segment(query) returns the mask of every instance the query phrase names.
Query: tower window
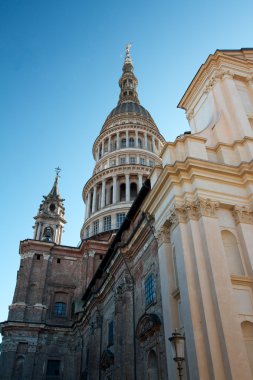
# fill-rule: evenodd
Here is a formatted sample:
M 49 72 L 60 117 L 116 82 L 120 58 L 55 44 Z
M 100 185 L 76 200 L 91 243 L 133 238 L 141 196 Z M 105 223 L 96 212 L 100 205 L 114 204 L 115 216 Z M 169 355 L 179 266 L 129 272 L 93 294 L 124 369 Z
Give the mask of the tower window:
M 129 147 L 134 147 L 135 145 L 134 138 L 131 137 L 129 140 Z
M 121 140 L 121 148 L 125 148 L 126 146 L 126 140 L 127 139 L 123 138 Z
M 89 225 L 86 229 L 86 238 L 88 238 L 90 233 L 90 227 Z
M 140 158 L 140 163 L 141 165 L 145 165 L 145 158 L 141 157 Z
M 114 343 L 114 325 L 113 321 L 110 321 L 108 325 L 108 347 L 112 346 Z
M 54 212 L 56 208 L 55 204 L 51 203 L 53 204 L 50 204 L 50 208 L 49 206 L 51 212 Z
M 126 186 L 124 183 L 120 185 L 120 200 L 121 202 L 126 200 Z
M 134 156 L 130 156 L 130 164 L 136 164 L 136 157 Z
M 131 183 L 130 186 L 130 200 L 134 200 L 137 196 L 137 184 L 135 183 Z
M 140 139 L 138 139 L 138 147 L 141 148 L 142 148 L 142 140 Z
M 60 374 L 60 360 L 48 360 L 47 365 L 47 370 L 46 375 L 51 378 L 59 378 Z
M 126 158 L 124 157 L 120 157 L 120 164 L 125 164 L 126 162 Z
M 41 256 L 42 255 L 36 254 L 36 259 L 39 260 L 40 260 Z
M 145 281 L 145 301 L 147 307 L 155 302 L 155 286 L 154 275 L 152 274 L 150 274 Z
M 93 222 L 93 233 L 96 234 L 99 232 L 99 220 L 97 220 Z
M 62 317 L 66 315 L 66 307 L 67 307 L 66 303 L 62 302 L 56 302 L 54 305 L 54 312 L 55 316 L 59 316 Z
M 61 261 L 60 258 L 57 258 L 57 262 L 59 265 Z
M 117 214 L 117 228 L 121 228 L 120 227 L 123 222 L 125 218 L 125 213 L 121 213 Z
M 150 160 L 149 162 L 149 166 L 154 167 L 155 164 L 153 160 Z
M 111 216 L 106 216 L 105 218 L 104 216 L 103 223 L 104 231 L 107 231 L 111 229 Z

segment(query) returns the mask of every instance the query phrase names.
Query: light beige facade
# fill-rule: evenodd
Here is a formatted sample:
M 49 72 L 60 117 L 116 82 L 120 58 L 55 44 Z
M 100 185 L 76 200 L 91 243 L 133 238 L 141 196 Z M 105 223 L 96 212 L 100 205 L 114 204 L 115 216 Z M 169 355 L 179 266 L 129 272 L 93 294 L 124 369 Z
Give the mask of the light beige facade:
M 151 176 L 152 190 L 143 208 L 152 217 L 158 240 L 158 250 L 168 373 L 170 379 L 174 378 L 169 336 L 175 328 L 181 329 L 186 335 L 188 378 L 193 379 L 236 379 L 249 380 L 253 378 L 253 241 L 253 66 L 253 49 L 234 50 L 218 50 L 202 65 L 180 102 L 179 107 L 185 109 L 191 128 L 191 134 L 184 134 L 171 143 L 167 143 L 161 155 L 163 167 L 156 167 Z

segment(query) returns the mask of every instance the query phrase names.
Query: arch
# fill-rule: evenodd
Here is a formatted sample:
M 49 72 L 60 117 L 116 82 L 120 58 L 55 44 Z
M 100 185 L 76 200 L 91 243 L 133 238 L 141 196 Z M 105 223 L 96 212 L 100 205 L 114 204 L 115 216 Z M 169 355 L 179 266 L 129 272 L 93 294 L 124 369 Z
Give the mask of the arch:
M 241 323 L 241 325 L 242 331 L 245 344 L 248 357 L 249 361 L 250 368 L 251 370 L 252 376 L 253 378 L 253 323 L 252 323 L 248 321 L 245 321 Z
M 126 138 L 122 138 L 121 141 L 121 148 L 126 148 Z
M 43 238 L 42 240 L 50 242 L 53 240 L 54 232 L 52 227 L 48 226 L 46 226 L 43 231 Z
M 223 230 L 221 233 L 224 247 L 227 259 L 230 274 L 238 275 L 242 276 L 246 274 L 244 270 L 242 261 L 238 245 L 236 238 L 233 233 L 227 230 Z
M 137 196 L 137 184 L 134 182 L 133 181 L 130 185 L 130 199 L 131 201 L 135 199 Z
M 135 141 L 133 137 L 130 137 L 129 140 L 129 147 L 134 147 L 135 145 Z
M 121 183 L 123 184 L 120 184 L 120 202 L 125 201 L 126 201 L 126 187 L 125 183 Z
M 154 350 L 151 350 L 148 355 L 148 380 L 157 380 L 159 379 L 158 370 L 158 363 L 157 356 Z

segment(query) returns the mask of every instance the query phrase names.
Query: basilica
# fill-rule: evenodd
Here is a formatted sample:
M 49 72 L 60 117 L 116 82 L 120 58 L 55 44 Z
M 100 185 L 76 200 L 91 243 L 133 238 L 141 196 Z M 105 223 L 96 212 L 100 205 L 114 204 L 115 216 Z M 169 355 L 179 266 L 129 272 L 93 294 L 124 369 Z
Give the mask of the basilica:
M 209 56 L 199 69 L 177 106 L 185 110 L 190 129 L 171 142 L 164 139 L 150 113 L 140 103 L 137 90 L 138 81 L 135 75 L 129 46 L 127 46 L 119 85 L 120 91 L 118 103 L 107 117 L 93 146 L 95 166 L 91 177 L 84 186 L 82 195 L 85 206 L 85 217 L 81 230 L 81 242 L 78 247 L 62 246 L 61 240 L 65 219 L 64 199 L 60 195 L 59 170 L 48 195 L 44 196 L 35 219 L 33 239 L 20 241 L 20 264 L 13 301 L 9 307 L 8 320 L 0 323 L 3 340 L 0 359 L 0 380 L 172 380 L 177 379 L 200 380 L 250 380 L 253 376 L 253 101 L 253 49 L 219 50 Z

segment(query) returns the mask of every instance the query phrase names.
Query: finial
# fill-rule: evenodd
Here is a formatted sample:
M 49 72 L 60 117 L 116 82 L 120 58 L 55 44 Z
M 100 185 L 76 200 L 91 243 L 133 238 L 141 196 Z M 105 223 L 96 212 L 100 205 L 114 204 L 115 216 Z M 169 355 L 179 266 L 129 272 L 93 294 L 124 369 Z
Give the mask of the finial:
M 130 48 L 132 47 L 131 43 L 128 43 L 126 46 L 126 53 L 127 55 L 130 54 Z
M 56 176 L 59 177 L 59 174 L 61 170 L 59 166 L 56 168 L 55 167 Z
M 126 64 L 127 63 L 132 63 L 131 57 L 130 54 L 130 49 L 132 46 L 131 42 L 130 44 L 129 42 L 126 46 L 126 54 L 124 63 Z

